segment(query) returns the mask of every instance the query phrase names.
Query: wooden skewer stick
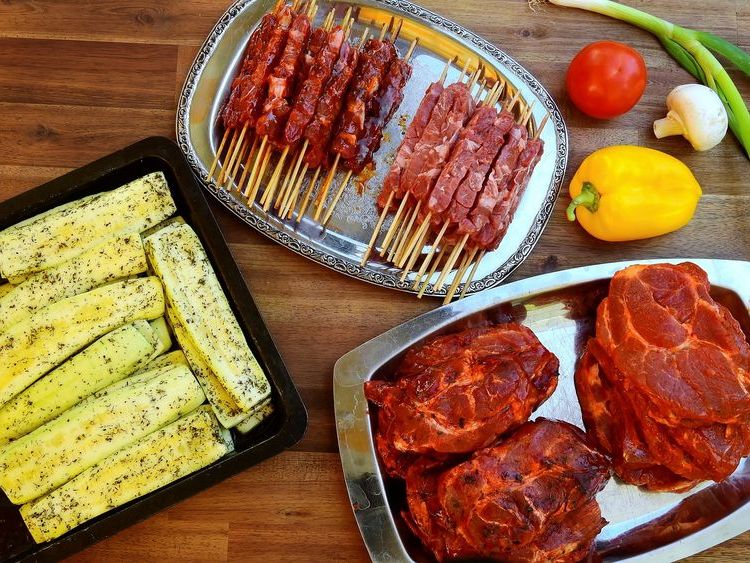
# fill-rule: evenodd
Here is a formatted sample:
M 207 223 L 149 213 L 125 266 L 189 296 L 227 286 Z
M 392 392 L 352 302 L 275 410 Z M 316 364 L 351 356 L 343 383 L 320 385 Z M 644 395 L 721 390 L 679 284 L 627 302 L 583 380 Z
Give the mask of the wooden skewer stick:
M 244 169 L 239 181 L 237 185 L 237 191 L 241 194 L 243 191 L 243 186 L 248 173 L 250 172 L 250 164 L 253 159 L 254 154 L 257 148 L 258 144 L 259 137 L 255 136 L 251 147 L 247 155 L 244 160 Z
M 247 197 L 253 192 L 257 193 L 256 187 L 256 179 L 259 168 L 264 159 L 267 140 L 267 135 L 262 138 L 261 144 L 257 153 L 251 169 L 251 173 L 245 193 Z M 255 199 L 252 197 L 251 201 Z
M 291 147 L 288 144 L 284 149 L 275 166 L 268 186 L 261 199 L 261 204 L 265 204 L 268 198 L 268 195 L 273 188 L 274 192 L 276 188 L 276 181 L 280 179 Z
M 309 140 L 305 139 L 295 163 L 294 167 L 290 176 L 288 185 L 285 181 L 285 185 L 281 196 L 281 200 L 277 200 L 277 204 L 282 200 L 288 197 L 288 190 L 291 190 L 295 183 L 302 162 L 307 151 L 309 144 Z M 278 209 L 278 205 L 276 206 Z
M 400 34 L 404 21 L 403 19 L 399 19 L 397 26 L 398 27 L 395 27 L 391 35 L 390 40 L 391 43 L 395 43 L 397 40 Z
M 287 194 L 293 184 L 292 177 L 293 173 L 293 169 L 289 168 L 286 173 L 283 184 L 275 203 L 274 204 L 274 209 L 279 210 L 281 203 L 283 195 Z M 269 201 L 270 206 L 271 201 Z
M 226 157 L 221 165 L 220 163 L 217 173 L 217 184 L 222 185 L 224 181 L 224 173 L 227 163 Z M 225 155 L 225 157 L 231 154 L 234 150 L 234 149 L 239 131 L 235 129 L 231 138 L 229 146 Z
M 379 36 L 379 41 L 383 41 L 387 31 L 393 26 L 394 21 L 394 17 L 392 15 L 389 22 L 384 22 L 381 28 L 381 32 Z
M 415 49 L 419 42 L 419 38 L 415 38 L 412 42 L 407 50 L 407 51 L 404 56 L 404 61 L 407 62 L 410 60 L 415 50 Z
M 403 271 L 400 280 L 403 283 L 408 275 L 412 270 L 418 259 L 422 254 L 424 248 L 427 242 L 430 232 L 427 228 L 422 233 L 422 234 L 403 268 Z
M 484 257 L 486 251 L 482 250 L 477 257 L 472 268 L 467 280 L 464 284 L 463 288 L 459 297 L 459 300 L 464 298 L 475 276 L 480 263 Z
M 547 113 L 542 120 L 536 130 L 533 137 L 533 140 L 537 140 L 541 134 L 549 119 L 550 115 L 551 114 Z
M 303 179 L 308 169 L 308 164 L 305 164 L 302 170 L 301 174 L 290 177 L 288 187 L 286 184 L 286 180 L 282 191 L 279 196 L 276 207 L 278 210 L 280 207 L 280 217 L 283 218 L 289 202 L 294 191 L 295 186 L 299 185 L 297 178 Z
M 349 24 L 352 13 L 353 6 L 349 6 L 342 21 L 340 25 L 341 25 L 342 29 L 346 29 Z
M 315 212 L 313 218 L 316 222 L 319 220 L 321 214 L 327 198 L 329 190 L 338 166 L 340 159 L 340 154 L 336 154 L 332 167 L 330 168 L 319 193 L 315 201 Z
M 387 256 L 387 261 L 391 262 L 394 258 L 396 251 L 400 248 L 402 239 L 405 235 L 407 225 L 414 211 L 414 208 L 408 210 L 404 216 Z
M 470 235 L 467 233 L 453 250 L 435 285 L 435 290 L 438 291 L 443 287 L 445 278 L 450 271 L 451 271 L 463 249 Z
M 248 150 L 251 146 L 250 142 L 243 144 L 241 151 L 237 157 L 233 167 L 229 175 L 229 179 L 227 183 L 227 189 L 231 191 L 233 185 L 236 185 L 234 180 L 237 176 L 239 172 L 240 166 L 246 155 Z
M 446 251 L 448 247 L 444 245 L 441 249 L 428 274 L 427 275 L 421 288 L 417 295 L 417 297 L 421 299 L 429 285 L 429 283 L 443 259 Z
M 233 170 L 234 164 L 239 152 L 243 146 L 244 138 L 248 128 L 248 124 L 246 122 L 242 128 L 238 139 L 228 161 L 226 166 L 224 167 L 224 171 L 220 184 L 228 181 L 232 181 L 230 172 Z
M 522 126 L 526 127 L 527 126 L 529 121 L 532 116 L 534 105 L 535 107 L 536 100 L 534 100 L 530 106 L 529 106 L 525 115 L 522 122 Z
M 415 250 L 417 243 L 422 237 L 422 236 L 427 230 L 430 224 L 432 213 L 429 211 L 418 228 L 409 239 L 403 249 L 401 254 L 396 256 L 396 260 L 395 263 L 397 267 L 401 268 Z
M 335 195 L 333 200 L 331 204 L 328 208 L 322 222 L 322 226 L 325 227 L 330 219 L 341 196 L 352 175 L 352 171 L 348 170 L 345 177 Z
M 256 181 L 248 201 L 254 201 L 257 196 L 264 175 L 268 164 L 272 155 L 272 151 L 268 150 L 264 156 L 260 169 L 258 173 Z
M 379 256 L 383 257 L 387 251 L 393 238 L 397 228 L 398 228 L 400 223 L 402 215 L 410 195 L 408 191 L 404 196 L 389 228 L 385 236 L 382 249 Z
M 459 79 L 455 82 L 463 82 L 467 72 L 470 60 L 467 56 L 467 58 L 463 66 Z
M 364 253 L 359 266 L 364 266 L 368 259 L 374 247 L 383 224 L 387 215 L 387 213 L 393 200 L 395 193 L 392 191 L 389 196 L 381 214 L 377 222 L 370 239 L 367 248 Z
M 297 219 L 297 223 L 300 223 L 306 212 L 308 207 L 318 179 L 322 167 L 318 166 L 315 171 L 312 179 L 309 186 L 302 203 Z
M 291 218 L 299 197 L 300 189 L 308 170 L 308 164 L 305 164 L 302 171 L 299 176 L 292 191 L 289 201 L 283 204 L 282 207 L 281 218 Z
M 444 305 L 450 303 L 454 296 L 460 283 L 464 276 L 473 257 L 477 250 L 475 247 L 473 253 L 464 256 L 458 269 L 454 279 L 444 299 L 443 303 Z
M 208 179 L 209 181 L 213 179 L 213 175 L 221 155 L 227 139 L 231 130 L 225 129 L 223 136 L 213 160 L 210 168 L 208 174 Z
M 422 202 L 418 201 L 416 206 L 413 209 L 407 225 L 395 249 L 393 259 L 389 254 L 389 260 L 395 263 L 401 255 L 405 244 L 408 242 L 415 222 L 419 214 Z
M 416 290 L 420 282 L 419 281 L 427 269 L 449 225 L 449 221 L 445 221 L 435 240 L 432 245 L 419 270 L 414 284 L 412 289 Z
M 451 67 L 455 62 L 456 60 L 456 55 L 446 62 L 446 63 L 440 76 L 438 82 L 443 84 Z
M 280 179 L 282 167 L 277 164 L 272 173 L 268 184 L 260 200 L 260 203 L 263 207 L 266 212 L 272 200 L 273 194 L 276 190 Z M 285 159 L 290 147 L 286 146 L 281 156 L 280 160 Z

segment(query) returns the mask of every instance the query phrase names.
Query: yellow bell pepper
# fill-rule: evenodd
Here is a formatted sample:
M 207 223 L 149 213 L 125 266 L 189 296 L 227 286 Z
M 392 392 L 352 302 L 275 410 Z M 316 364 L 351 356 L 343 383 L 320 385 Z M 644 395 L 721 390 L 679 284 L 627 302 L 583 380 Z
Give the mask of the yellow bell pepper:
M 569 193 L 573 200 L 566 211 L 569 221 L 577 220 L 587 232 L 599 239 L 612 242 L 636 240 L 658 236 L 677 230 L 686 225 L 693 216 L 702 192 L 699 184 L 688 167 L 676 158 L 657 150 L 634 146 L 610 146 L 596 151 L 587 157 L 576 172 L 569 186 Z

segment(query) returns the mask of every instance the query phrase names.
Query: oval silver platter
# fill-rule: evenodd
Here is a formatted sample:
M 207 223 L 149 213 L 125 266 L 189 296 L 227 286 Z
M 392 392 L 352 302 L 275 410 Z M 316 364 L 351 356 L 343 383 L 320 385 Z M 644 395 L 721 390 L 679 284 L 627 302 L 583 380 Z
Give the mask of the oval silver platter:
M 446 61 L 457 53 L 481 62 L 494 74 L 504 76 L 520 93 L 526 104 L 534 104 L 532 119 L 538 125 L 548 112 L 551 117 L 541 136 L 545 144 L 544 155 L 536 167 L 510 228 L 498 249 L 485 256 L 467 293 L 474 293 L 497 285 L 515 269 L 533 249 L 551 214 L 564 176 L 568 155 L 567 131 L 558 107 L 544 87 L 523 67 L 497 47 L 455 23 L 406 0 L 359 0 L 349 1 L 321 0 L 316 21 L 318 25 L 330 9 L 335 8 L 339 20 L 351 5 L 357 18 L 351 36 L 356 37 L 372 22 L 388 21 L 391 16 L 405 20 L 397 45 L 403 55 L 413 36 L 419 35 L 421 41 L 412 58 L 414 73 L 406 87 L 404 101 L 384 133 L 384 144 L 375 156 L 376 174 L 360 188 L 347 187 L 326 230 L 308 216 L 298 224 L 295 219 L 283 221 L 256 204 L 248 206 L 245 199 L 209 180 L 208 173 L 220 142 L 218 117 L 243 54 L 248 37 L 262 16 L 275 4 L 275 0 L 237 0 L 223 15 L 204 43 L 189 72 L 179 100 L 176 124 L 177 141 L 194 172 L 211 194 L 244 222 L 289 249 L 337 271 L 378 285 L 412 292 L 413 273 L 403 282 L 399 281 L 401 270 L 373 258 L 362 267 L 360 262 L 378 218 L 374 202 L 391 159 L 403 135 L 405 123 L 409 122 L 428 85 L 439 76 Z M 438 291 L 429 286 L 426 295 L 444 296 L 454 276 L 452 272 Z M 459 78 L 460 69 L 454 67 L 448 77 L 448 83 Z
M 592 331 L 597 306 L 608 290 L 609 281 L 614 273 L 629 265 L 665 262 L 679 263 L 685 261 L 676 259 L 612 263 L 557 272 L 515 282 L 434 310 L 401 325 L 364 344 L 341 358 L 334 368 L 334 400 L 339 447 L 349 495 L 360 530 L 373 561 L 425 561 L 425 554 L 410 533 L 405 531 L 399 514 L 403 503 L 403 492 L 381 474 L 373 444 L 373 431 L 363 388 L 363 382 L 395 368 L 406 350 L 427 337 L 493 322 L 519 322 L 532 329 L 543 344 L 560 359 L 560 376 L 556 392 L 532 415 L 564 420 L 583 427 L 573 380 L 574 368 L 583 346 Z M 750 529 L 750 462 L 745 458 L 732 476 L 720 483 L 707 482 L 684 494 L 648 492 L 613 478 L 597 498 L 608 524 L 597 538 L 596 549 L 604 561 L 672 561 L 689 556 L 722 542 Z M 750 337 L 750 287 L 746 282 L 750 277 L 750 262 L 723 260 L 690 260 L 706 270 L 712 285 L 712 296 L 731 310 L 746 335 Z

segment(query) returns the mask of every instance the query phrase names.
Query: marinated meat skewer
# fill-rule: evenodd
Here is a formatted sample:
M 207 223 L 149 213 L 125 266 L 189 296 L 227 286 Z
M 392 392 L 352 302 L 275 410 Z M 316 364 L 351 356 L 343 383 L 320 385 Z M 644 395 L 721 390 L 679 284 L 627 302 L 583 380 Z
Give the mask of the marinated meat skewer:
M 383 187 L 377 199 L 377 205 L 383 209 L 360 264 L 363 267 L 376 243 L 377 237 L 393 202 L 402 201 L 404 194 L 399 190 L 401 174 L 407 165 L 413 151 L 430 119 L 433 110 L 444 90 L 444 82 L 451 64 L 456 59 L 451 59 L 446 64 L 438 81 L 433 83 L 429 86 L 406 131 L 405 136 L 395 156 L 394 161 L 384 181 Z M 401 204 L 394 218 L 393 223 L 398 222 L 405 206 Z M 387 233 L 382 246 L 386 247 L 391 240 Z
M 328 33 L 325 45 L 315 58 L 308 77 L 302 87 L 291 111 L 281 139 L 284 145 L 289 146 L 296 145 L 301 138 L 305 128 L 312 118 L 318 98 L 330 74 L 341 47 L 345 39 L 344 31 L 339 25 Z M 261 201 L 266 211 L 270 208 L 273 198 L 275 185 L 269 182 L 269 187 L 266 191 Z
M 403 100 L 405 85 L 411 76 L 412 68 L 408 62 L 417 44 L 415 38 L 403 59 L 396 58 L 389 67 L 373 105 L 373 112 L 367 119 L 362 137 L 357 142 L 357 152 L 354 158 L 345 161 L 345 166 L 348 170 L 347 175 L 341 183 L 327 211 L 322 223 L 325 226 L 331 217 L 342 194 L 350 179 L 352 174 L 358 174 L 368 165 L 372 162 L 373 155 L 380 148 L 384 128 L 391 119 Z
M 411 195 L 410 188 L 414 181 L 414 172 L 407 182 L 409 167 L 413 165 L 417 150 L 424 151 L 425 145 L 425 137 L 430 129 L 440 128 L 440 120 L 444 121 L 450 108 L 451 100 L 457 86 L 452 85 L 447 88 L 452 88 L 450 94 L 447 89 L 442 92 L 430 116 L 430 121 L 425 127 L 419 139 L 415 144 L 409 159 L 405 164 L 398 179 L 399 183 L 397 191 L 403 194 L 402 200 L 393 222 L 386 233 L 382 248 L 379 256 L 384 256 L 390 247 L 389 261 L 398 248 L 403 237 L 405 225 L 413 223 L 414 209 L 402 216 L 401 212 L 410 201 Z M 469 64 L 468 58 L 457 83 L 462 82 Z M 445 158 L 450 150 L 450 145 L 445 150 Z M 435 171 L 439 176 L 441 163 Z M 419 159 L 424 160 L 424 155 L 420 155 Z M 435 134 L 433 130 L 430 134 L 434 137 Z M 444 107 L 447 102 L 449 107 Z M 398 234 L 395 233 L 398 228 Z
M 423 218 L 421 227 L 407 249 L 406 255 L 411 255 L 401 276 L 401 281 L 405 281 L 406 277 L 416 262 L 426 242 L 431 220 L 435 225 L 442 224 L 417 274 L 414 289 L 418 287 L 419 281 L 429 265 L 450 224 L 448 220 L 442 221 L 441 217 L 447 212 L 454 193 L 462 183 L 465 177 L 469 177 L 479 169 L 481 176 L 480 182 L 485 178 L 481 170 L 484 165 L 482 161 L 488 161 L 488 167 L 502 141 L 502 135 L 498 130 L 502 130 L 504 126 L 494 107 L 505 86 L 498 82 L 488 93 L 482 104 L 475 112 L 451 155 L 451 159 L 441 175 L 428 200 L 427 216 Z
M 336 134 L 330 148 L 335 158 L 316 200 L 315 205 L 314 221 L 319 219 L 332 181 L 341 158 L 345 160 L 355 157 L 358 139 L 362 136 L 367 115 L 373 111 L 373 105 L 383 79 L 389 65 L 398 55 L 392 42 L 383 39 L 387 29 L 384 25 L 379 39 L 371 39 L 364 45 L 352 86 L 347 94 L 345 106 Z
M 426 200 L 420 229 L 415 234 L 396 265 L 402 267 L 409 256 L 415 260 L 421 250 L 416 241 L 426 233 L 431 220 L 435 225 L 443 225 L 438 237 L 446 230 L 445 224 L 453 221 L 452 214 L 460 193 L 465 201 L 473 196 L 473 192 L 468 195 L 463 195 L 464 191 L 481 190 L 486 174 L 503 142 L 504 135 L 513 123 L 513 117 L 507 113 L 499 115 L 494 107 L 496 88 L 482 105 L 477 108 L 461 134 L 453 150 L 435 185 Z M 440 244 L 438 239 L 434 245 Z
M 420 208 L 424 205 L 448 160 L 451 151 L 458 140 L 461 132 L 474 112 L 474 101 L 470 90 L 474 77 L 470 85 L 460 82 L 448 86 L 445 90 L 434 110 L 431 119 L 420 140 L 415 147 L 412 157 L 401 178 L 401 183 L 405 185 L 412 199 L 416 202 L 409 223 L 413 225 L 415 218 L 419 216 Z M 403 249 L 407 241 L 411 236 L 411 226 L 406 231 L 395 253 L 396 262 L 400 261 Z
M 339 53 L 339 57 L 335 65 L 330 79 L 323 94 L 318 101 L 314 117 L 312 121 L 305 130 L 304 137 L 308 144 L 307 150 L 303 159 L 304 165 L 301 173 L 300 182 L 296 182 L 287 193 L 282 203 L 280 216 L 284 218 L 296 202 L 301 184 L 301 180 L 306 174 L 309 167 L 314 169 L 326 164 L 328 153 L 328 147 L 335 120 L 341 110 L 345 93 L 355 72 L 359 56 L 359 50 L 351 47 L 348 43 L 344 43 Z
M 546 114 L 524 152 L 519 157 L 520 168 L 515 171 L 513 181 L 510 188 L 510 199 L 508 204 L 506 205 L 502 223 L 496 222 L 495 231 L 495 237 L 489 245 L 482 246 L 480 239 L 475 243 L 472 254 L 479 250 L 479 255 L 465 283 L 460 297 L 465 295 L 481 261 L 486 251 L 496 249 L 503 237 L 528 184 L 534 168 L 541 158 L 544 144 L 538 139 L 550 115 Z M 455 287 L 446 295 L 446 302 L 450 301 L 455 293 Z M 458 274 L 459 282 L 463 277 L 465 270 Z M 531 116 L 529 111 L 527 118 Z
M 259 25 L 250 37 L 246 48 L 242 65 L 239 73 L 233 80 L 228 98 L 220 114 L 220 118 L 225 129 L 223 137 L 209 171 L 209 179 L 213 178 L 213 174 L 226 142 L 229 132 L 234 132 L 228 153 L 230 153 L 236 143 L 238 113 L 234 109 L 241 94 L 239 87 L 241 77 L 251 73 L 257 60 L 263 45 L 267 43 L 269 37 L 278 20 L 276 13 L 272 12 L 263 16 Z
M 225 171 L 231 170 L 235 159 L 243 142 L 244 136 L 248 128 L 254 128 L 265 98 L 271 73 L 278 63 L 283 49 L 286 44 L 289 30 L 294 17 L 291 7 L 284 5 L 278 13 L 278 24 L 273 30 L 267 42 L 263 46 L 262 51 L 251 73 L 241 77 L 238 87 L 241 93 L 234 109 L 238 123 L 242 123 L 242 129 L 234 152 L 233 152 Z

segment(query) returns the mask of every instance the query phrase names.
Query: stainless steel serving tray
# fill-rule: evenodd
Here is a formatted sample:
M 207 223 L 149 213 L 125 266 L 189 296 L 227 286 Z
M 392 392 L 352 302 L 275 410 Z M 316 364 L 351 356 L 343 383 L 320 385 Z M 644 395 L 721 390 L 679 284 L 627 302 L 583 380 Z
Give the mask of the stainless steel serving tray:
M 574 366 L 593 327 L 597 305 L 607 293 L 610 277 L 620 269 L 633 264 L 687 261 L 676 259 L 613 263 L 567 270 L 515 282 L 427 313 L 395 328 L 353 350 L 338 361 L 334 371 L 334 398 L 338 438 L 345 478 L 354 512 L 371 557 L 375 561 L 399 561 L 424 560 L 426 556 L 410 533 L 403 530 L 399 513 L 403 503 L 403 490 L 381 474 L 373 445 L 372 425 L 363 391 L 363 382 L 394 368 L 406 350 L 429 336 L 494 322 L 516 321 L 528 326 L 560 360 L 560 377 L 556 392 L 532 415 L 564 420 L 583 427 L 573 380 Z M 695 554 L 750 529 L 750 462 L 745 458 L 731 477 L 720 483 L 708 482 L 685 494 L 651 493 L 613 479 L 597 497 L 608 524 L 597 537 L 596 550 L 607 561 L 672 561 Z M 746 335 L 750 337 L 750 284 L 750 262 L 723 260 L 690 260 L 706 270 L 712 283 L 712 296 L 731 310 Z
M 528 104 L 534 103 L 533 120 L 537 125 L 548 112 L 551 117 L 541 136 L 545 144 L 544 155 L 535 170 L 508 233 L 497 250 L 485 256 L 469 289 L 473 293 L 497 285 L 515 269 L 533 249 L 550 216 L 564 176 L 568 153 L 567 131 L 558 107 L 543 86 L 523 67 L 497 47 L 455 23 L 406 0 L 321 0 L 317 23 L 334 6 L 340 19 L 350 5 L 360 12 L 351 37 L 355 37 L 371 22 L 388 21 L 392 15 L 405 21 L 398 44 L 402 54 L 415 34 L 420 36 L 420 44 L 412 58 L 414 73 L 406 88 L 404 102 L 385 131 L 383 146 L 375 157 L 376 175 L 368 181 L 362 194 L 351 186 L 346 190 L 326 230 L 307 216 L 299 225 L 290 220 L 282 221 L 255 204 L 249 208 L 244 199 L 208 180 L 208 172 L 220 141 L 217 123 L 219 112 L 242 56 L 247 39 L 262 15 L 274 5 L 275 0 L 238 0 L 223 15 L 206 40 L 191 67 L 179 101 L 176 125 L 178 143 L 193 170 L 211 194 L 248 225 L 297 253 L 345 274 L 379 285 L 411 292 L 412 273 L 404 283 L 399 281 L 401 271 L 383 261 L 370 260 L 363 268 L 359 264 L 378 217 L 374 202 L 391 158 L 403 135 L 403 123 L 410 120 L 429 83 L 437 79 L 447 59 L 457 54 L 481 61 L 491 73 L 504 76 L 521 94 Z M 426 295 L 445 295 L 454 275 L 450 274 L 444 287 L 437 291 L 429 287 Z M 461 71 L 455 67 L 447 80 L 456 79 Z

